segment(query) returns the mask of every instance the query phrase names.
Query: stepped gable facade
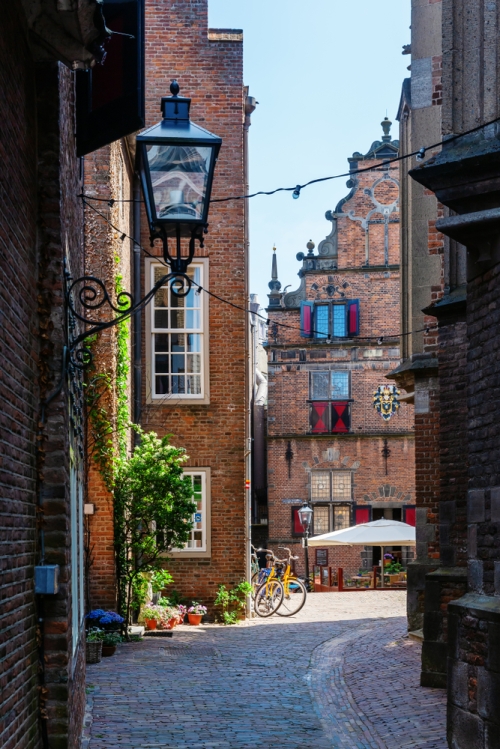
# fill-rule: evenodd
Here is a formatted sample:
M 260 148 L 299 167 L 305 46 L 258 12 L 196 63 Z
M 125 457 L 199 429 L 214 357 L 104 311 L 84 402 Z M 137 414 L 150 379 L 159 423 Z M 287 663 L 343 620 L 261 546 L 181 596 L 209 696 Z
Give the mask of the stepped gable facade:
M 382 124 L 384 134 L 365 154 L 355 153 L 349 160 L 352 175 L 347 183 L 350 192 L 326 217 L 332 229 L 316 250 L 313 242 L 307 243 L 307 253 L 298 252 L 300 288 L 283 294 L 278 276 L 277 255 L 273 256 L 268 312 L 270 322 L 268 334 L 269 380 L 267 452 L 268 470 L 268 543 L 272 549 L 283 544 L 299 555 L 298 571 L 303 572 L 302 530 L 296 513 L 303 501 L 311 501 L 314 511 L 311 533 L 315 535 L 383 517 L 414 523 L 414 463 L 413 408 L 403 403 L 396 389 L 384 377 L 400 363 L 399 319 L 400 313 L 399 176 L 397 164 L 382 163 L 398 154 L 399 143 L 390 137 L 390 121 L 386 118 Z M 329 548 L 310 551 L 310 567 L 320 558 L 350 574 L 379 561 L 371 550 Z M 405 563 L 411 555 L 411 549 L 396 550 Z M 374 170 L 356 173 L 360 169 L 374 165 Z

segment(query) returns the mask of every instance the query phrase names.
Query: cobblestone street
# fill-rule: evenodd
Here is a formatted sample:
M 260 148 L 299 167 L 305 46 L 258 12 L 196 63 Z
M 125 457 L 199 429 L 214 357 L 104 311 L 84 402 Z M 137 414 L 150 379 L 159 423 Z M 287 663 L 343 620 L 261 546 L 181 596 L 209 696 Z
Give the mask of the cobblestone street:
M 338 747 L 360 749 L 445 749 L 445 691 L 419 687 L 420 645 L 406 638 L 405 592 L 311 594 L 303 610 L 294 618 L 259 619 L 234 627 L 209 626 L 176 628 L 173 638 L 121 645 L 115 656 L 87 666 L 88 700 L 85 746 L 94 749 L 252 749 L 256 747 L 294 749 Z

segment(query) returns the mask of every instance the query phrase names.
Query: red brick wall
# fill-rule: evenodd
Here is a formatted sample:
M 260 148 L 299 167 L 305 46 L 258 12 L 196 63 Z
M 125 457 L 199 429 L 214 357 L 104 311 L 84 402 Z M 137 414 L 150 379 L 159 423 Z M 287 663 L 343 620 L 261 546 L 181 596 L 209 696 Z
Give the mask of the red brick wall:
M 180 404 L 174 400 L 150 405 L 146 403 L 147 378 L 143 376 L 144 383 L 142 417 L 142 428 L 164 434 L 171 432 L 173 444 L 185 447 L 189 456 L 188 466 L 211 467 L 211 536 L 212 554 L 210 559 L 185 559 L 167 562 L 175 580 L 175 587 L 187 597 L 210 603 L 220 583 L 235 584 L 245 577 L 245 481 L 244 460 L 245 388 L 245 338 L 246 316 L 211 297 L 209 303 L 210 351 L 210 405 Z M 153 0 L 146 3 L 146 62 L 147 126 L 160 120 L 160 98 L 168 94 L 171 79 L 178 78 L 182 95 L 192 97 L 191 116 L 193 121 L 222 137 L 223 143 L 215 174 L 212 198 L 244 194 L 243 155 L 243 61 L 241 41 L 217 41 L 217 35 L 207 35 L 207 0 Z M 246 306 L 245 287 L 244 207 L 242 201 L 212 204 L 209 216 L 209 230 L 203 250 L 197 249 L 196 255 L 209 258 L 210 291 L 238 305 Z M 142 240 L 148 246 L 147 223 L 144 218 Z M 153 252 L 161 252 L 158 242 Z

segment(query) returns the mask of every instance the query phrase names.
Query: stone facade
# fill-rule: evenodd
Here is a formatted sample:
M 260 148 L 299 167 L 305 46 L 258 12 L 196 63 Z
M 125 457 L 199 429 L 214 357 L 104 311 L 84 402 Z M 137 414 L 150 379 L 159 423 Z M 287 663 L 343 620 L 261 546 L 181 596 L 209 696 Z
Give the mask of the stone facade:
M 308 242 L 308 254 L 298 253 L 300 289 L 282 294 L 275 254 L 268 311 L 269 316 L 268 479 L 269 547 L 286 546 L 299 556 L 298 571 L 304 572 L 301 533 L 294 520 L 297 508 L 305 501 L 311 501 L 315 512 L 312 532 L 316 534 L 381 517 L 414 522 L 414 458 L 413 407 L 405 404 L 386 420 L 374 408 L 374 392 L 386 382 L 386 375 L 400 363 L 399 312 L 399 192 L 398 167 L 392 165 L 357 174 L 356 169 L 365 168 L 398 154 L 398 141 L 391 141 L 389 120 L 383 121 L 383 140 L 374 142 L 367 154 L 355 153 L 349 161 L 351 167 L 350 194 L 326 215 L 332 230 L 314 254 L 314 243 Z M 329 566 L 342 566 L 348 575 L 379 562 L 380 551 L 327 548 Z M 405 565 L 414 554 L 411 549 L 398 550 Z M 315 564 L 317 551 L 310 550 L 310 566 Z M 347 313 L 347 328 L 340 328 Z
M 436 355 L 439 378 L 439 498 L 433 540 L 439 555 L 435 571 L 419 582 L 425 608 L 422 683 L 445 686 L 448 673 L 448 741 L 451 749 L 492 748 L 498 746 L 498 627 L 500 622 L 498 560 L 499 515 L 497 511 L 497 456 L 496 343 L 498 336 L 497 304 L 499 271 L 498 237 L 500 230 L 498 122 L 490 123 L 498 118 L 499 68 L 495 53 L 500 11 L 499 2 L 442 0 L 442 17 L 430 12 L 420 28 L 412 23 L 412 51 L 414 34 L 423 40 L 442 35 L 442 112 L 441 135 L 446 139 L 441 152 L 431 153 L 409 173 L 414 183 L 435 194 L 443 209 L 434 226 L 444 237 L 443 269 L 429 280 L 428 293 L 443 279 L 443 297 L 426 306 L 424 313 L 436 316 L 439 326 Z M 415 12 L 425 13 L 427 8 L 415 3 Z

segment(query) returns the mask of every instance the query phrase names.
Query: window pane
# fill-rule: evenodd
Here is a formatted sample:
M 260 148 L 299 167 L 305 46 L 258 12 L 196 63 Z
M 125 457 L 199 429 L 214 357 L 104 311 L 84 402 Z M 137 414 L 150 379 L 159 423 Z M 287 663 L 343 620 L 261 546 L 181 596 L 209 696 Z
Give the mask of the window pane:
M 188 329 L 198 329 L 200 326 L 200 310 L 186 310 L 186 318 L 185 327 Z
M 201 373 L 201 357 L 197 354 L 192 355 L 187 355 L 187 372 L 194 373 Z
M 316 305 L 315 327 L 315 338 L 327 338 L 329 335 L 329 305 Z
M 311 399 L 317 399 L 321 400 L 330 398 L 329 377 L 329 372 L 311 372 L 310 389 L 310 395 Z
M 334 530 L 340 530 L 346 528 L 350 526 L 350 507 L 334 507 Z
M 168 373 L 169 371 L 168 363 L 169 357 L 167 354 L 159 354 L 161 355 L 156 355 L 155 360 L 155 370 L 157 374 L 164 373 Z
M 168 310 L 156 310 L 154 314 L 155 322 L 154 321 L 155 328 L 169 328 L 168 321 Z
M 162 278 L 166 276 L 169 272 L 169 268 L 163 265 L 159 266 L 154 266 L 154 280 L 153 285 L 154 285 Z
M 343 499 L 344 500 L 351 500 L 351 479 L 352 477 L 351 472 L 346 472 L 334 471 L 332 474 L 332 498 L 335 500 Z
M 163 287 L 156 292 L 154 299 L 154 307 L 168 307 L 168 287 Z
M 184 352 L 185 348 L 185 335 L 181 334 L 171 334 L 171 344 L 173 352 Z
M 201 377 L 198 375 L 190 375 L 186 377 L 187 384 L 187 388 L 186 392 L 189 394 L 196 395 L 201 393 Z
M 346 326 L 346 309 L 345 305 L 341 304 L 334 304 L 333 307 L 333 335 L 336 337 L 344 337 L 347 335 Z
M 349 372 L 331 372 L 331 378 L 332 398 L 336 399 L 349 398 Z
M 313 500 L 330 499 L 330 472 L 321 472 L 317 471 L 311 473 L 311 499 Z
M 175 329 L 178 328 L 185 328 L 185 315 L 184 310 L 171 310 L 171 328 Z M 160 313 L 155 313 L 158 314 Z
M 171 379 L 172 386 L 171 387 L 171 392 L 175 394 L 185 394 L 185 377 L 180 375 L 173 375 Z
M 169 351 L 169 338 L 168 334 L 157 334 L 154 336 L 155 346 L 155 352 L 165 352 Z
M 169 390 L 169 378 L 166 376 L 157 376 L 155 379 L 156 390 L 155 391 L 157 395 L 163 395 L 168 394 Z
M 314 512 L 313 521 L 314 535 L 318 535 L 320 534 L 329 532 L 330 529 L 329 524 L 329 513 L 330 511 L 328 506 L 314 506 Z
M 185 356 L 182 354 L 172 354 L 172 373 L 185 373 Z
M 185 336 L 186 340 L 187 351 L 192 352 L 201 352 L 201 335 L 197 334 L 189 334 Z

